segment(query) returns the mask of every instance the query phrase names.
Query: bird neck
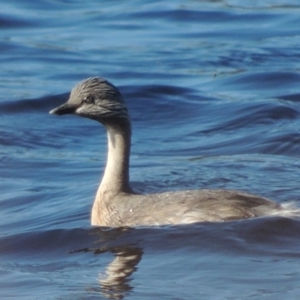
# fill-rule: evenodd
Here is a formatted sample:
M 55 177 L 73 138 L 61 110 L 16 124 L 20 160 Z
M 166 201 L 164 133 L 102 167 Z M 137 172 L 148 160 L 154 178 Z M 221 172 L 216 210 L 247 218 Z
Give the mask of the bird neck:
M 108 147 L 107 161 L 103 178 L 99 187 L 98 193 L 103 193 L 116 194 L 120 192 L 124 192 L 128 193 L 132 192 L 129 181 L 129 165 L 131 137 L 131 126 L 129 120 L 124 120 L 116 125 L 105 125 L 106 129 L 107 129 Z

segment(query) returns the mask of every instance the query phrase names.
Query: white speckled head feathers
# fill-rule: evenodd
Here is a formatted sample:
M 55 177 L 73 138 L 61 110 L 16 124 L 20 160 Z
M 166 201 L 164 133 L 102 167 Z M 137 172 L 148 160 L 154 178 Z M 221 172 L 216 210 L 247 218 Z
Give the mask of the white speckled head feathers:
M 93 77 L 84 80 L 75 86 L 72 90 L 68 101 L 64 104 L 50 111 L 50 113 L 59 115 L 72 113 L 102 122 L 104 122 L 109 118 L 129 118 L 128 111 L 122 95 L 116 87 L 105 79 L 98 77 Z

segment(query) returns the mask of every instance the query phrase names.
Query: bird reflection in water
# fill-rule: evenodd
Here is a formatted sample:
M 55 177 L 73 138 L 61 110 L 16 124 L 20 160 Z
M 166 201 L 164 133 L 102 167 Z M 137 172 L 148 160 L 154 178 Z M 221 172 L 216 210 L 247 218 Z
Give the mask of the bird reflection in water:
M 99 278 L 99 282 L 102 288 L 102 292 L 107 298 L 114 299 L 122 299 L 132 288 L 130 285 L 131 278 L 130 277 L 132 273 L 136 271 L 138 264 L 142 257 L 143 251 L 139 247 L 134 248 L 128 247 L 118 247 L 112 250 L 115 256 L 114 260 L 107 266 L 106 271 L 106 278 Z
M 143 254 L 143 250 L 135 245 L 126 244 L 128 245 L 116 246 L 105 246 L 98 248 L 85 248 L 69 252 L 69 253 L 86 252 L 92 252 L 95 254 L 101 254 L 109 252 L 114 255 L 114 259 L 107 266 L 104 274 L 99 274 L 100 293 L 108 299 L 123 299 L 133 288 L 130 284 L 131 279 L 130 276 L 137 270 L 137 266 L 141 259 Z M 101 235 L 103 238 L 103 231 L 101 231 Z

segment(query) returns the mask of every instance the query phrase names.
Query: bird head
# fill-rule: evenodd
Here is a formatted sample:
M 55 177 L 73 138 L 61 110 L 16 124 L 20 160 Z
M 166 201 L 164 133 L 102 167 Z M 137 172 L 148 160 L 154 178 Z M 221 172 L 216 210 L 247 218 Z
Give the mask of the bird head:
M 105 79 L 97 77 L 93 77 L 82 81 L 73 88 L 70 94 L 69 100 L 65 103 L 51 110 L 50 114 L 62 115 L 67 114 L 73 114 L 99 121 L 104 124 L 113 119 L 129 119 L 128 111 L 122 95 L 116 87 Z

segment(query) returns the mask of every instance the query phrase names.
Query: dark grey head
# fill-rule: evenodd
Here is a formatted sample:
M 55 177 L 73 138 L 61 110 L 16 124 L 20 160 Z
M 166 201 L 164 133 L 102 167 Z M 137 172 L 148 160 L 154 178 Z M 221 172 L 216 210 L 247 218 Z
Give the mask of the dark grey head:
M 66 103 L 50 111 L 50 114 L 55 114 L 59 115 L 68 114 L 74 114 L 96 120 L 105 123 L 107 120 L 125 118 L 129 119 L 128 111 L 122 95 L 114 85 L 104 79 L 97 77 L 93 77 L 82 81 L 72 89 L 69 99 Z

